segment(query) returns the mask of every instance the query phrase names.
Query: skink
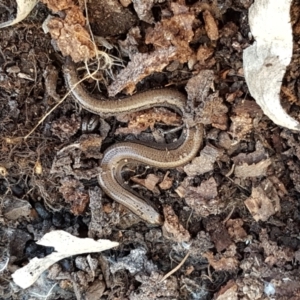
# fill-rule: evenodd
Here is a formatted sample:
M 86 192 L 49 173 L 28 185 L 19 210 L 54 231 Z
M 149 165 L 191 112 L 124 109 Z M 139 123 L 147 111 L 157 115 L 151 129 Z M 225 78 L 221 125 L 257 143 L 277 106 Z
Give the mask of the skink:
M 121 99 L 117 99 L 112 100 L 104 98 L 98 99 L 92 96 L 78 83 L 79 79 L 76 70 L 76 66 L 68 57 L 64 66 L 64 77 L 67 85 L 76 101 L 81 104 L 83 108 L 104 118 L 121 114 L 126 114 L 154 107 L 161 106 L 168 107 L 181 114 L 186 123 L 182 134 L 178 141 L 172 144 L 165 146 L 146 144 L 141 144 L 129 142 L 118 143 L 108 148 L 105 152 L 100 166 L 102 170 L 98 176 L 98 181 L 104 192 L 114 200 L 128 208 L 146 222 L 157 225 L 162 225 L 162 216 L 148 203 L 124 186 L 121 179 L 121 168 L 130 161 L 139 162 L 143 164 L 165 169 L 181 166 L 189 162 L 197 153 L 202 144 L 203 136 L 203 129 L 202 125 L 198 124 L 190 126 L 188 120 L 192 117 L 185 111 L 186 101 L 186 97 L 178 91 L 167 89 L 154 90 L 141 93 Z

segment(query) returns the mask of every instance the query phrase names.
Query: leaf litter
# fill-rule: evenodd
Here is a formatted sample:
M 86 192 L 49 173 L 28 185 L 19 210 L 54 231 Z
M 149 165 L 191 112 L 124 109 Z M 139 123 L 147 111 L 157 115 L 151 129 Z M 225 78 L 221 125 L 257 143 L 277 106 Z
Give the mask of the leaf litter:
M 0 244 L 3 262 L 0 266 L 9 266 L 1 274 L 1 297 L 16 299 L 29 293 L 74 299 L 85 293 L 90 300 L 96 297 L 135 299 L 142 297 L 149 299 L 265 299 L 269 297 L 298 299 L 299 295 L 299 276 L 297 270 L 299 262 L 298 222 L 299 154 L 297 134 L 273 124 L 249 95 L 244 76 L 242 53 L 253 41 L 248 26 L 248 10 L 253 1 L 225 2 L 221 7 L 217 2 L 188 4 L 181 1 L 134 1 L 131 6 L 125 1 L 109 1 L 105 10 L 100 9 L 104 1 L 88 4 L 88 15 L 94 36 L 85 27 L 84 5 L 75 6 L 72 1 L 47 1 L 53 11 L 61 12 L 48 20 L 52 41 L 39 29 L 49 11 L 40 3 L 37 7 L 36 26 L 32 27 L 25 21 L 15 28 L 6 28 L 0 33 L 4 39 L 1 75 L 0 126 L 3 131 L 0 162 L 1 171 L 0 190 L 4 205 L 1 209 L 1 241 L 10 236 L 10 247 Z M 130 94 L 140 90 L 169 86 L 187 91 L 189 108 L 195 115 L 195 120 L 205 124 L 204 144 L 198 156 L 187 166 L 165 172 L 141 166 L 134 167 L 142 176 L 133 175 L 133 170 L 124 171 L 125 180 L 138 177 L 139 185 L 135 189 L 140 196 L 151 200 L 165 216 L 164 228 L 152 228 L 141 222 L 130 212 L 104 195 L 95 184 L 102 150 L 129 134 L 148 139 L 151 131 L 156 132 L 153 140 L 171 142 L 178 138 L 175 128 L 181 124 L 178 115 L 165 110 L 150 111 L 114 119 L 94 121 L 90 113 L 76 110 L 72 99 L 67 99 L 25 143 L 16 143 L 15 137 L 24 136 L 51 105 L 66 93 L 61 73 L 53 73 L 53 78 L 43 80 L 42 74 L 49 64 L 60 70 L 63 59 L 54 45 L 60 47 L 61 53 L 74 55 L 73 59 L 78 61 L 97 56 L 99 44 L 95 45 L 93 39 L 111 47 L 114 56 L 122 55 L 122 60 L 130 59 L 126 67 L 115 66 L 108 73 L 98 72 L 106 81 L 101 87 L 108 86 L 108 94 L 112 96 L 122 92 Z M 62 229 L 75 235 L 116 241 L 122 246 L 104 254 L 81 255 L 56 263 L 28 290 L 19 290 L 13 295 L 8 284 L 11 272 L 38 255 L 47 256 L 49 250 L 37 246 L 35 242 L 46 233 L 55 229 Z M 297 117 L 298 105 L 295 94 L 299 72 L 294 60 L 289 66 L 282 90 L 283 105 L 293 117 Z M 299 19 L 294 5 L 291 12 L 296 40 L 298 36 Z M 98 88 L 89 78 L 85 87 L 91 91 Z M 24 234 L 17 251 L 13 251 L 19 236 L 17 230 Z M 159 137 L 158 123 L 167 134 Z M 49 279 L 57 281 L 59 285 L 49 285 Z M 90 119 L 91 127 L 83 125 Z M 17 74 L 30 74 L 26 78 Z M 37 161 L 41 171 L 37 172 Z

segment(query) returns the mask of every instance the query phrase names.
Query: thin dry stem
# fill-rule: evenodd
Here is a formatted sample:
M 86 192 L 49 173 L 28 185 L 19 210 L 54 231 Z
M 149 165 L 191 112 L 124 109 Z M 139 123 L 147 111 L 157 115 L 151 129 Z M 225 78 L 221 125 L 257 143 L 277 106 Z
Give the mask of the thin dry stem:
M 34 127 L 24 138 L 25 141 L 36 129 L 55 109 L 67 98 L 75 87 L 82 82 L 90 77 L 91 76 L 87 75 L 76 83 L 74 87 L 72 87 L 72 89 L 66 93 L 66 95 L 55 105 L 50 109 L 50 111 L 45 114 Z M 99 70 L 95 70 L 92 74 L 93 75 Z
M 181 268 L 181 267 L 185 262 L 190 254 L 190 251 L 188 251 L 186 255 L 180 263 L 173 269 L 164 276 L 159 282 L 160 283 L 167 279 L 169 277 L 174 273 Z
M 111 69 L 111 68 L 115 63 L 114 59 L 112 59 L 110 55 L 102 51 L 98 50 L 94 37 L 89 25 L 88 13 L 86 1 L 84 1 L 86 13 L 87 24 L 89 28 L 91 39 L 90 41 L 93 43 L 95 49 L 96 57 L 97 62 L 98 60 L 97 69 L 93 72 L 91 73 L 88 66 L 87 62 L 85 60 L 85 64 L 88 75 L 83 78 L 77 82 L 75 86 L 55 105 L 50 110 L 50 111 L 45 114 L 34 127 L 23 139 L 26 140 L 37 128 L 59 105 L 63 103 L 63 102 L 75 87 L 83 81 L 89 78 L 91 78 L 95 80 L 98 80 L 93 76 L 97 73 L 99 69 Z M 102 67 L 100 62 L 101 58 L 101 56 L 104 60 L 104 64 Z

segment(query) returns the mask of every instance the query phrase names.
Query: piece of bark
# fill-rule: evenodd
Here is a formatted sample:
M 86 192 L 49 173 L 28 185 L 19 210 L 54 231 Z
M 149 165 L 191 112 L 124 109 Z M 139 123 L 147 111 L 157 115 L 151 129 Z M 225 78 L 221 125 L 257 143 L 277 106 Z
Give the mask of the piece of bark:
M 177 216 L 171 206 L 168 205 L 164 207 L 163 211 L 165 220 L 162 228 L 163 234 L 165 237 L 179 243 L 186 242 L 188 242 L 191 238 L 189 233 L 179 222 L 179 220 Z

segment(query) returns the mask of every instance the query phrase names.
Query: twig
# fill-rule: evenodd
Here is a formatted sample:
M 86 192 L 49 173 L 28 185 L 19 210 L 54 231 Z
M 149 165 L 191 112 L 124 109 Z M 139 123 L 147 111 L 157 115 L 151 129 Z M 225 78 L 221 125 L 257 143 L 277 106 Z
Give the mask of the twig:
M 160 283 L 164 281 L 165 280 L 179 269 L 181 268 L 181 267 L 187 259 L 190 254 L 190 251 L 188 251 L 186 255 L 180 263 L 172 270 L 165 275 L 159 282 Z
M 65 96 L 55 105 L 44 115 L 34 127 L 24 138 L 25 141 L 36 129 L 55 109 L 69 96 L 74 88 L 79 84 L 88 78 L 92 77 L 89 75 L 87 76 L 86 76 L 77 82 L 75 86 L 73 86 L 71 90 L 67 92 Z M 94 75 L 97 71 L 96 69 L 91 75 Z
M 235 206 L 234 206 L 226 218 L 222 221 L 224 225 L 229 219 L 230 219 L 235 209 Z
M 186 228 L 188 228 L 188 225 L 192 216 L 193 212 L 194 209 L 192 208 L 191 212 L 187 220 L 186 224 Z

